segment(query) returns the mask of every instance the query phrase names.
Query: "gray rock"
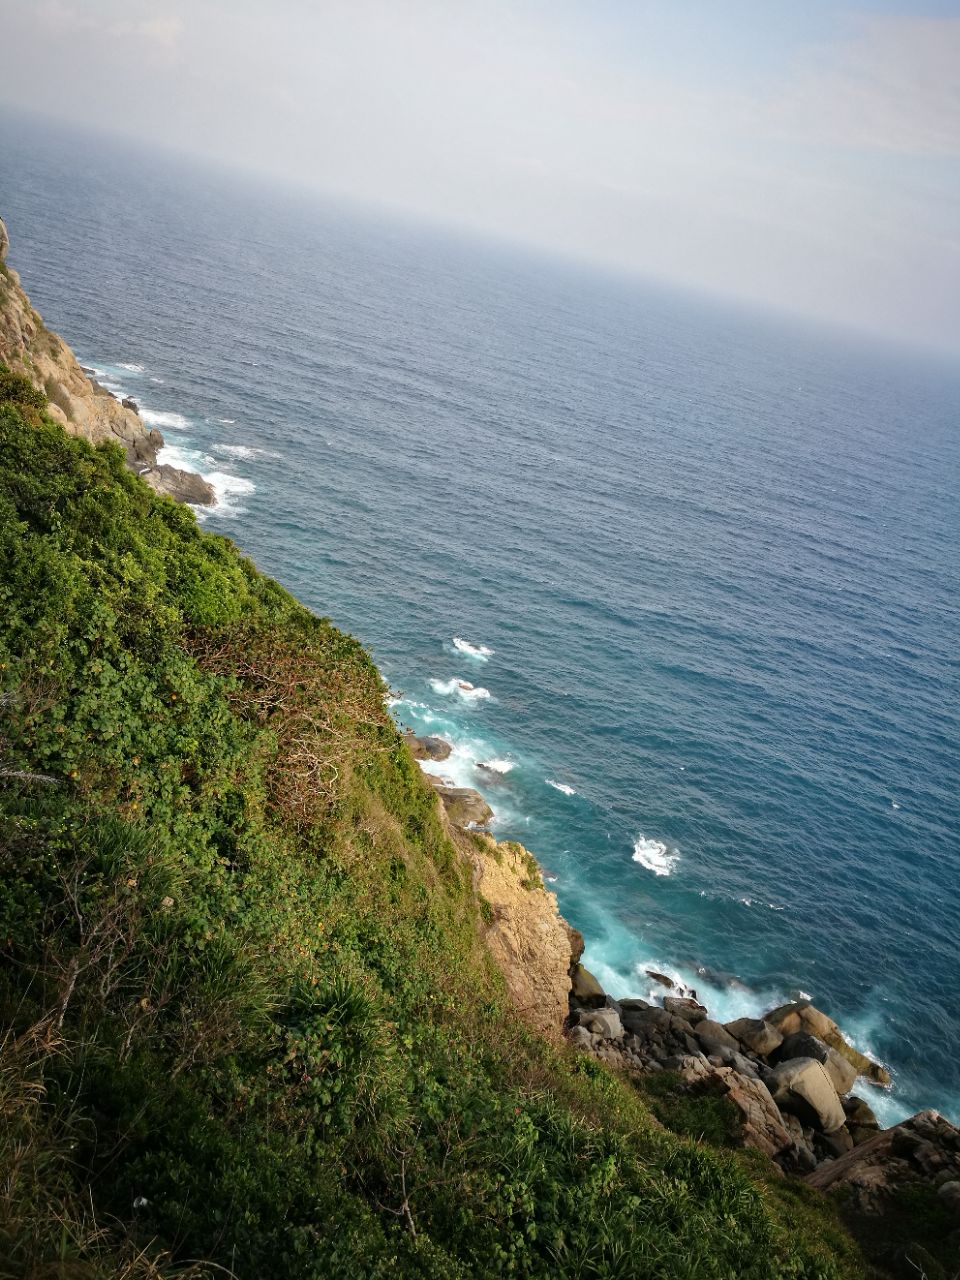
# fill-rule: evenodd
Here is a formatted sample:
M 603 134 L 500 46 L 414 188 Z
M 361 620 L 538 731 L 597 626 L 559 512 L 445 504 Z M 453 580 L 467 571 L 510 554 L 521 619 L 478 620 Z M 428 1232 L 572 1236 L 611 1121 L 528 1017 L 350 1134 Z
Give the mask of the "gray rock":
M 866 1102 L 854 1094 L 842 1100 L 842 1104 L 849 1124 L 878 1131 L 880 1126 L 875 1114 Z
M 938 1189 L 937 1194 L 941 1201 L 960 1216 L 960 1181 L 955 1180 L 951 1180 L 941 1184 Z
M 122 407 L 132 410 L 134 412 L 139 413 L 139 406 L 133 398 L 129 397 L 126 397 L 120 400 Z
M 703 1047 L 709 1052 L 714 1052 L 724 1048 L 734 1051 L 740 1051 L 740 1042 L 721 1024 L 706 1018 L 694 1025 L 694 1034 Z
M 178 501 L 205 506 L 213 505 L 216 500 L 215 492 L 210 484 L 200 475 L 173 467 L 167 464 L 146 467 L 140 473 L 143 479 L 157 492 L 173 498 Z
M 583 1022 L 589 1031 L 608 1040 L 618 1040 L 623 1037 L 624 1031 L 621 1021 L 615 1010 L 607 1008 L 601 1008 L 584 1017 Z
M 571 991 L 574 998 L 579 1004 L 587 1008 L 599 1008 L 603 1006 L 606 1000 L 606 995 L 596 978 L 583 965 L 577 964 L 574 969 L 571 979 Z
M 775 1056 L 777 1062 L 783 1062 L 793 1059 L 812 1058 L 822 1063 L 826 1063 L 828 1054 L 826 1045 L 816 1037 L 808 1032 L 802 1031 L 786 1036 L 777 1050 Z
M 782 1111 L 789 1111 L 797 1115 L 802 1122 L 823 1133 L 833 1133 L 845 1123 L 844 1112 L 832 1083 L 822 1063 L 812 1058 L 790 1059 L 778 1065 L 773 1073 L 769 1089 Z
M 725 1024 L 726 1030 L 732 1035 L 747 1049 L 760 1056 L 766 1057 L 782 1045 L 783 1037 L 777 1029 L 763 1019 L 755 1019 L 744 1017 Z
M 578 1025 L 571 1028 L 568 1033 L 568 1038 L 571 1044 L 578 1048 L 585 1050 L 591 1049 L 593 1042 L 593 1038 L 590 1032 L 585 1026 Z
M 703 1021 L 707 1015 L 707 1009 L 697 1001 L 686 997 L 664 997 L 663 1008 L 675 1017 L 682 1018 L 691 1025 Z
M 431 735 L 418 736 L 408 731 L 403 734 L 404 739 L 415 759 L 425 759 L 437 761 L 442 761 L 449 757 L 452 751 L 452 746 L 440 737 Z
M 669 990 L 674 990 L 676 985 L 672 979 L 668 976 L 653 970 L 647 970 L 646 974 L 655 982 Z
M 477 826 L 485 826 L 493 816 L 493 811 L 481 795 L 473 789 L 451 786 L 442 779 L 428 773 L 423 774 L 440 798 L 451 822 L 460 827 Z

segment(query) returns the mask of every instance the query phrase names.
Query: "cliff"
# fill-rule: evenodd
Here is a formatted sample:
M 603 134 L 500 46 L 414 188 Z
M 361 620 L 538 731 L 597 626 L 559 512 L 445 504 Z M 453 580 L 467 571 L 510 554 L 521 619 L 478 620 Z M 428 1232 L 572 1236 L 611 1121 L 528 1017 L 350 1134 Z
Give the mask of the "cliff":
M 576 967 L 581 940 L 564 925 L 528 851 L 455 826 L 386 712 L 382 679 L 363 648 L 256 570 L 228 540 L 202 532 L 192 512 L 163 499 L 123 461 L 140 447 L 136 427 L 73 378 L 70 352 L 48 338 L 12 276 L 5 275 L 5 353 L 26 375 L 0 368 L 0 1160 L 0 1277 L 233 1276 L 255 1280 L 317 1280 L 321 1277 L 618 1277 L 849 1280 L 866 1275 L 862 1255 L 827 1199 L 735 1150 L 726 1132 L 729 1100 L 686 1093 L 682 1079 L 655 1095 L 647 1081 L 575 1051 L 560 1036 L 570 1010 L 612 1033 L 616 1010 Z M 70 397 L 50 410 L 47 386 Z
M 214 503 L 213 488 L 200 476 L 156 461 L 164 442 L 161 432 L 146 426 L 135 409 L 120 403 L 110 392 L 86 376 L 68 345 L 47 327 L 32 306 L 16 271 L 5 262 L 10 243 L 5 226 L 0 220 L 0 359 L 7 367 L 28 377 L 33 385 L 48 398 L 48 414 L 66 430 L 95 445 L 108 440 L 122 447 L 128 465 L 158 492 L 201 506 Z

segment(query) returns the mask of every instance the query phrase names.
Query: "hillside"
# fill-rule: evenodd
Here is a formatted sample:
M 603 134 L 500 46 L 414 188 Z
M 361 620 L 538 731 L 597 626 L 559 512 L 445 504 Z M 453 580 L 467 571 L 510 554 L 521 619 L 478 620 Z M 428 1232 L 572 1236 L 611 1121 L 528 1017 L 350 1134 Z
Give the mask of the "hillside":
M 665 1129 L 627 1078 L 566 1045 L 558 1034 L 570 941 L 526 851 L 453 828 L 384 708 L 383 681 L 360 644 L 305 609 L 222 538 L 201 532 L 194 516 L 133 473 L 112 433 L 95 446 L 53 412 L 34 378 L 0 372 L 0 860 L 0 1115 L 0 1277 L 234 1276 L 257 1280 L 339 1276 L 842 1277 L 866 1275 L 859 1252 L 825 1200 L 756 1155 L 718 1149 L 730 1117 L 721 1100 L 658 1100 Z

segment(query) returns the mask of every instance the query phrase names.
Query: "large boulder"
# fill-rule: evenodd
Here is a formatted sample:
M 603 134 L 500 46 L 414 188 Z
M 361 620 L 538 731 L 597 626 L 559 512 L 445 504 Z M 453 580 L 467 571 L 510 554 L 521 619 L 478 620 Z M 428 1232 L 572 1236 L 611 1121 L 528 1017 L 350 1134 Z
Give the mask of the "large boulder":
M 739 1051 L 740 1044 L 726 1029 L 723 1025 L 710 1019 L 704 1019 L 693 1025 L 693 1034 L 700 1043 L 707 1054 L 714 1053 L 721 1049 L 726 1049 L 735 1053 Z
M 581 1025 L 585 1025 L 590 1032 L 609 1040 L 618 1040 L 623 1038 L 624 1028 L 616 1011 L 610 1008 L 601 1008 L 581 1015 Z
M 892 1082 L 889 1073 L 882 1065 L 875 1062 L 849 1044 L 835 1022 L 807 1001 L 802 1000 L 778 1007 L 765 1015 L 765 1020 L 778 1029 L 785 1038 L 797 1032 L 808 1032 L 837 1052 L 856 1068 L 857 1073 L 877 1084 L 887 1086 Z
M 773 1098 L 781 1109 L 793 1112 L 804 1123 L 824 1133 L 832 1133 L 843 1126 L 846 1118 L 837 1094 L 823 1064 L 811 1057 L 785 1061 L 774 1069 L 769 1084 Z
M 663 1003 L 664 1009 L 674 1016 L 683 1019 L 691 1024 L 699 1023 L 707 1017 L 707 1009 L 696 1000 L 684 997 L 665 997 Z
M 779 1030 L 763 1019 L 744 1017 L 725 1024 L 726 1030 L 733 1036 L 748 1050 L 765 1058 L 781 1045 L 783 1037 Z
M 448 758 L 452 752 L 452 746 L 442 738 L 432 735 L 418 736 L 411 731 L 407 731 L 402 735 L 415 759 L 442 761 Z
M 585 1008 L 600 1008 L 606 1004 L 606 995 L 602 987 L 595 977 L 582 965 L 577 963 L 571 976 L 571 994 L 576 1003 Z

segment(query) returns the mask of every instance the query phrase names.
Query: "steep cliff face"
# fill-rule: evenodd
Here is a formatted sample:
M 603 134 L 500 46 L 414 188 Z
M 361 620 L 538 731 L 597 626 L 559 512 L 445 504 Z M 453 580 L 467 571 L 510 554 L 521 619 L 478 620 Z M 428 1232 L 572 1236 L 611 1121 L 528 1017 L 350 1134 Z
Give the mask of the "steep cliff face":
M 506 983 L 508 993 L 527 1024 L 552 1040 L 559 1040 L 568 1010 L 571 964 L 578 936 L 559 914 L 556 896 L 545 889 L 535 858 L 520 843 L 498 842 L 486 834 L 461 833 L 456 839 L 472 866 L 474 886 L 484 906 L 484 940 Z
M 148 428 L 135 410 L 125 406 L 85 374 L 68 345 L 59 336 L 49 330 L 31 304 L 18 275 L 5 261 L 10 243 L 6 230 L 0 221 L 0 361 L 16 372 L 25 374 L 49 399 L 49 414 L 69 432 L 95 444 L 110 440 L 120 445 L 131 468 L 137 472 L 157 491 L 200 506 L 214 503 L 214 491 L 202 477 L 156 461 L 164 442 L 160 431 Z

